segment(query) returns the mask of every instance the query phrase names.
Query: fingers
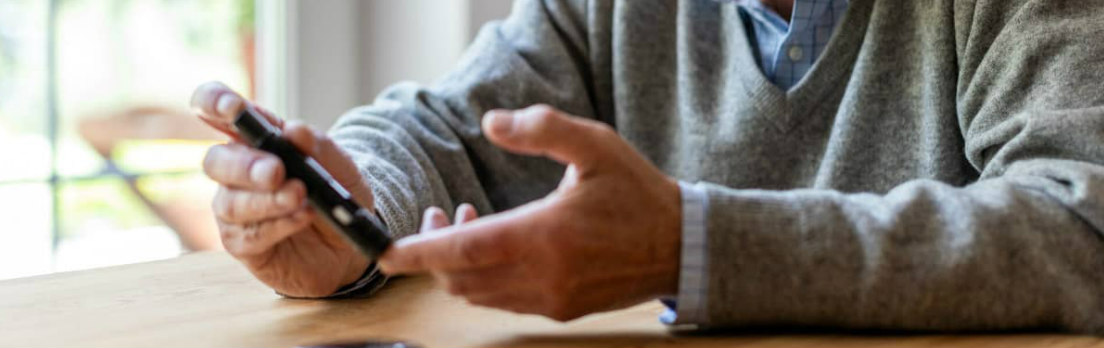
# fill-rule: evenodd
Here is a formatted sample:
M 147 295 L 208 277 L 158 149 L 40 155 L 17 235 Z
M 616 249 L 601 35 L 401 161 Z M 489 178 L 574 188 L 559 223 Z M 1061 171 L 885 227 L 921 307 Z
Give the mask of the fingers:
M 275 190 L 284 182 L 285 174 L 285 168 L 279 159 L 274 155 L 258 150 L 250 148 L 242 144 L 232 143 L 223 145 L 216 145 L 209 149 L 204 160 L 203 166 L 205 174 L 216 182 L 229 187 L 243 190 L 268 191 Z
M 306 194 L 305 184 L 298 180 L 288 180 L 278 190 L 270 192 L 258 192 L 225 188 L 219 190 L 213 204 L 213 209 L 218 219 L 226 223 L 237 224 L 248 224 L 289 215 L 304 207 Z
M 242 107 L 242 98 L 230 88 L 220 82 L 212 81 L 203 84 L 197 87 L 192 96 L 190 103 L 192 107 L 200 111 L 201 114 L 207 117 L 232 116 Z
M 443 210 L 437 207 L 431 207 L 424 212 L 422 225 L 419 231 L 423 233 L 430 232 L 448 226 L 449 224 L 448 218 Z
M 611 137 L 616 138 L 616 134 L 605 124 L 570 116 L 545 105 L 539 105 L 516 111 L 494 110 L 489 112 L 483 117 L 482 126 L 485 134 L 493 143 L 510 151 L 531 155 L 544 155 L 565 164 L 574 164 L 584 169 L 590 169 L 602 162 L 598 160 L 605 154 Z
M 325 136 L 315 131 L 309 126 L 297 121 L 289 121 L 285 124 L 283 136 L 300 150 L 303 154 L 314 157 L 318 154 L 319 137 Z
M 456 224 L 461 224 L 469 222 L 477 218 L 477 212 L 472 204 L 464 203 L 457 208 L 454 220 Z
M 269 250 L 275 245 L 292 235 L 309 227 L 312 221 L 313 215 L 308 207 L 304 207 L 287 217 L 272 219 L 253 224 L 232 224 L 220 222 L 221 238 L 224 246 L 228 252 L 237 257 L 243 257 L 257 255 Z
M 191 107 L 197 111 L 197 116 L 202 120 L 218 130 L 233 136 L 237 135 L 231 125 L 234 118 L 244 105 L 244 99 L 228 87 L 219 82 L 208 82 L 198 86 L 191 98 Z
M 425 212 L 422 219 L 422 223 L 419 232 L 428 234 L 435 233 L 441 233 L 443 228 L 449 226 L 449 221 L 447 216 L 443 209 L 436 207 L 430 207 Z M 471 221 L 477 219 L 477 213 L 475 209 L 471 204 L 463 203 L 457 208 L 454 220 L 455 225 L 463 224 Z
M 193 93 L 190 103 L 198 117 L 203 121 L 214 128 L 236 139 L 238 134 L 233 126 L 234 119 L 248 103 L 244 98 L 222 83 L 213 81 L 202 84 Z M 283 122 L 266 110 L 254 105 L 253 107 L 277 127 L 282 127 Z
M 397 240 L 379 261 L 382 270 L 389 274 L 402 274 L 473 269 L 495 265 L 510 260 L 519 250 L 524 250 L 526 241 L 516 237 L 515 231 L 524 231 L 534 224 L 540 224 L 541 218 L 534 209 L 523 206 L 522 208 L 462 224 L 438 229 L 439 233 L 420 234 Z

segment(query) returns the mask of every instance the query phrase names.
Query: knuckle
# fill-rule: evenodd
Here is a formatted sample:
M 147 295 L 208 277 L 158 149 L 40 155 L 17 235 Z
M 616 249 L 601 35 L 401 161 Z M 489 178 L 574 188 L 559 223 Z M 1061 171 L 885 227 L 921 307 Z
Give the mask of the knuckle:
M 215 173 L 222 156 L 225 156 L 225 152 L 227 151 L 226 145 L 214 145 L 208 149 L 204 156 L 202 166 L 203 164 L 204 173 L 210 178 L 216 181 L 220 180 Z
M 240 236 L 240 241 L 243 247 L 250 246 L 257 244 L 261 237 L 263 229 L 268 229 L 273 227 L 271 223 L 265 223 L 260 225 L 256 225 L 244 228 L 244 232 Z
M 337 147 L 332 137 L 327 134 L 326 132 L 314 129 L 312 128 L 312 132 L 318 146 L 322 149 L 333 149 Z
M 284 132 L 289 133 L 295 133 L 297 134 L 302 133 L 309 134 L 313 135 L 313 128 L 309 125 L 301 121 L 292 119 L 284 121 Z
M 307 193 L 305 185 L 301 180 L 297 179 L 293 179 L 288 181 L 287 188 L 288 192 L 291 196 L 293 200 L 293 205 L 297 206 L 303 202 L 307 197 Z
M 232 205 L 233 195 L 229 190 L 224 187 L 220 187 L 212 203 L 212 209 L 215 214 L 216 218 L 222 221 L 231 221 L 233 217 L 233 210 Z
M 325 143 L 332 142 L 332 140 L 330 136 L 325 132 L 314 128 L 315 127 L 310 127 L 310 129 L 314 137 L 321 143 Z
M 259 211 L 258 207 L 254 206 L 256 199 L 254 198 L 258 195 L 248 192 L 238 192 L 233 195 L 233 198 L 230 202 L 227 216 L 237 221 L 245 220 Z
M 309 126 L 297 120 L 288 120 L 284 122 L 283 131 L 287 136 L 292 137 L 300 137 L 304 134 L 312 134 L 310 131 Z
M 279 205 L 276 194 L 252 194 L 245 202 L 243 205 L 242 210 L 248 211 L 252 215 L 259 215 L 263 213 L 276 210 Z
M 606 123 L 594 121 L 595 122 L 589 122 L 592 133 L 601 138 L 609 138 L 618 136 L 616 131 L 613 127 Z
M 462 296 L 468 292 L 468 288 L 463 282 L 458 280 L 445 277 L 444 284 L 446 291 L 450 294 L 456 296 Z
M 310 219 L 305 219 L 301 220 L 297 219 L 293 216 L 286 217 L 277 219 L 273 225 L 263 232 L 267 236 L 284 235 L 288 235 L 305 230 L 310 223 Z
M 247 255 L 246 249 L 241 240 L 240 235 L 242 231 L 242 227 L 237 225 L 222 225 L 220 229 L 220 238 L 225 249 L 228 253 L 234 256 L 243 256 Z
M 244 212 L 251 216 L 256 216 L 268 211 L 275 205 L 276 195 L 275 193 L 249 193 L 241 195 L 242 197 L 238 203 L 238 209 L 240 212 Z
M 546 106 L 535 106 L 532 110 L 530 116 L 530 121 L 536 130 L 544 130 L 550 128 L 557 119 L 558 113 L 550 107 Z

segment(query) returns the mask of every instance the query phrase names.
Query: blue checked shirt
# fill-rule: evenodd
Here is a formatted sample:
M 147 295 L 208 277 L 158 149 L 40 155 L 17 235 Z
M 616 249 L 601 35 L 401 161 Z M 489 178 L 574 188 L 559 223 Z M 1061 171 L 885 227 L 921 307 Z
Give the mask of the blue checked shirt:
M 787 91 L 800 82 L 823 52 L 848 6 L 848 0 L 795 0 L 790 23 L 757 0 L 740 0 L 735 2 L 744 17 L 750 19 L 754 37 L 749 38 L 754 44 L 760 67 L 766 77 L 780 88 Z M 702 187 L 686 183 L 680 183 L 683 211 L 681 261 L 678 293 L 676 298 L 663 299 L 663 303 L 669 308 L 659 319 L 666 324 L 689 324 L 708 325 L 705 314 L 707 281 L 706 266 L 708 248 L 706 246 L 706 219 L 708 208 L 708 196 Z
M 758 0 L 740 0 L 740 9 L 751 21 L 755 37 L 750 39 L 757 45 L 756 50 L 761 70 L 771 81 L 784 90 L 789 90 L 804 77 L 825 49 L 848 5 L 848 0 L 795 0 L 791 23 L 787 23 L 781 16 L 765 6 Z

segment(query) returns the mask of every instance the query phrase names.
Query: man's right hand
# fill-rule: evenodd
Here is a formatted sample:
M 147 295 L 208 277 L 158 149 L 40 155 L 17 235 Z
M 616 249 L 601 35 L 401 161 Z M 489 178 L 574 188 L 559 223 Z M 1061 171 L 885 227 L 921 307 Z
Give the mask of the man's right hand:
M 250 147 L 240 142 L 232 123 L 247 101 L 221 83 L 211 82 L 198 86 L 190 103 L 200 119 L 236 140 L 227 144 L 214 146 L 208 151 L 203 164 L 206 175 L 221 185 L 212 205 L 223 244 L 228 252 L 243 263 L 257 278 L 283 295 L 298 297 L 320 297 L 330 295 L 342 286 L 356 281 L 368 267 L 369 261 L 350 245 L 319 216 L 314 213 L 306 201 L 306 188 L 300 180 L 286 179 L 284 166 L 276 156 Z M 261 108 L 256 108 L 274 124 L 283 128 L 284 135 L 304 153 L 315 158 L 339 183 L 349 190 L 357 202 L 370 211 L 374 210 L 370 187 L 360 175 L 354 163 L 324 134 L 302 124 L 282 121 Z

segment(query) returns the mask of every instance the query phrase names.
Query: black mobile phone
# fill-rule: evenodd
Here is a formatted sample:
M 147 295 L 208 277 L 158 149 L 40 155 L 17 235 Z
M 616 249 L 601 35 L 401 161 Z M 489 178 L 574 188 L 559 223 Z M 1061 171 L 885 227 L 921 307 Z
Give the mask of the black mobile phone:
M 354 201 L 348 191 L 344 188 L 315 160 L 299 151 L 295 146 L 282 136 L 282 130 L 273 125 L 250 106 L 246 106 L 235 119 L 234 124 L 241 138 L 253 147 L 274 154 L 284 163 L 287 177 L 301 180 L 306 185 L 308 203 L 351 243 L 373 262 L 391 245 L 391 239 L 386 226 L 375 214 L 360 206 Z

